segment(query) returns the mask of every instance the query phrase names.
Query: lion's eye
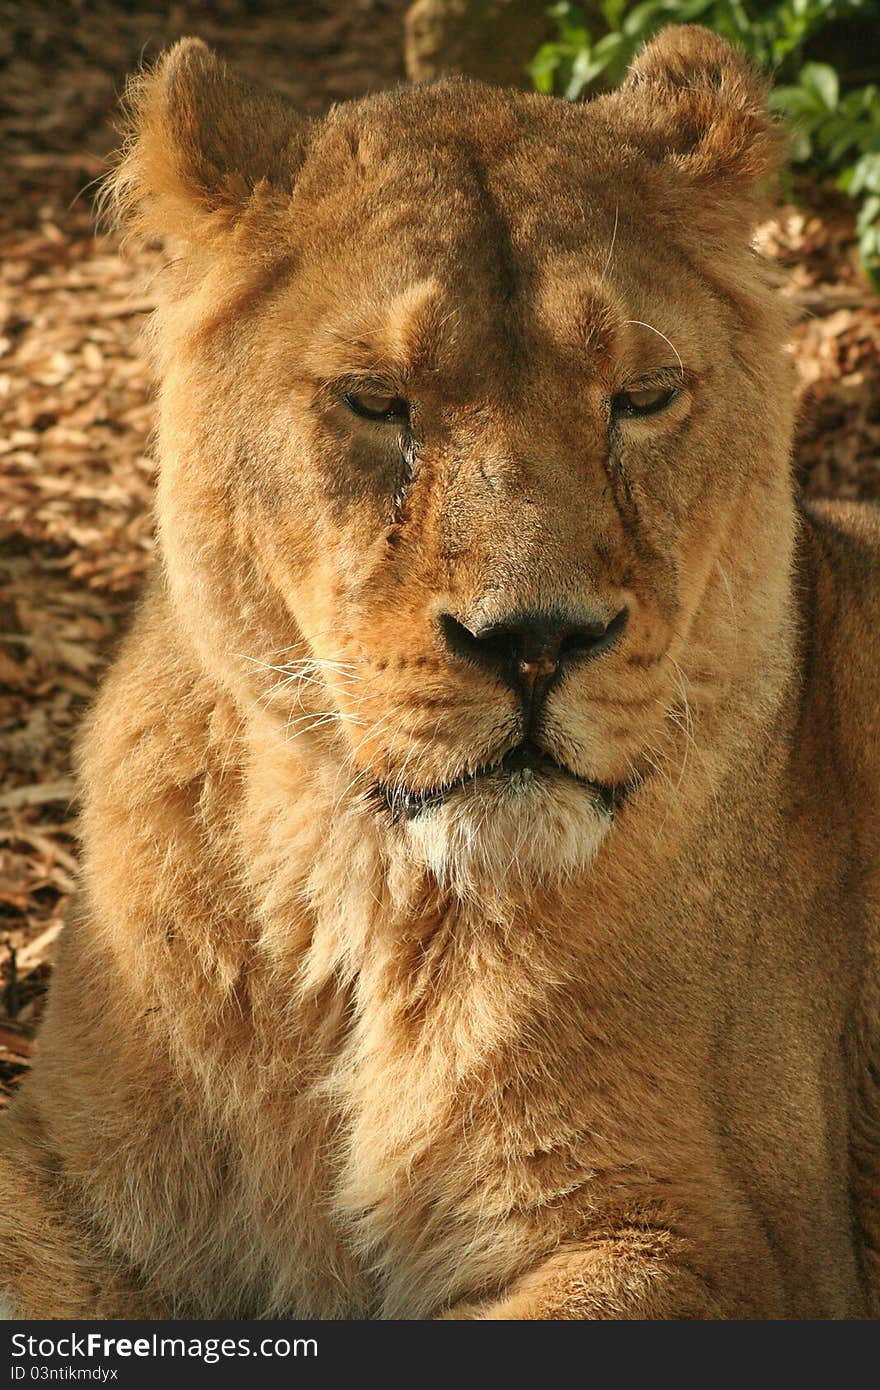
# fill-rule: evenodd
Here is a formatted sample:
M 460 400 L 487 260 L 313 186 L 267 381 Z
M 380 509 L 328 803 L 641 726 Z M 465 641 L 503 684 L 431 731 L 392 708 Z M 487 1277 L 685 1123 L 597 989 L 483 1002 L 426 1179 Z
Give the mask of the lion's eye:
M 632 417 L 651 415 L 664 409 L 680 394 L 677 388 L 653 387 L 620 392 L 612 398 L 612 412 L 615 416 Z
M 354 414 L 367 419 L 391 423 L 406 423 L 409 419 L 409 407 L 407 402 L 400 397 L 366 392 L 358 394 L 347 393 L 342 398 L 344 403 Z

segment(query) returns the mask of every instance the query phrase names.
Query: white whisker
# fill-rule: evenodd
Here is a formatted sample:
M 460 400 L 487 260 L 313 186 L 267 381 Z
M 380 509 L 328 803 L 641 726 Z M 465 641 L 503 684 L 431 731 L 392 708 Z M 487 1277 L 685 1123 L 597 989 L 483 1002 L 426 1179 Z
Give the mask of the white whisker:
M 615 204 L 615 211 L 614 222 L 611 240 L 605 263 L 599 281 L 599 286 L 603 284 L 611 264 L 617 236 L 619 219 L 619 204 Z
M 641 326 L 653 332 L 667 343 L 674 353 L 678 362 L 682 378 L 684 380 L 685 372 L 683 362 L 675 346 L 667 336 L 654 326 L 642 321 L 628 320 L 624 323 L 636 326 Z

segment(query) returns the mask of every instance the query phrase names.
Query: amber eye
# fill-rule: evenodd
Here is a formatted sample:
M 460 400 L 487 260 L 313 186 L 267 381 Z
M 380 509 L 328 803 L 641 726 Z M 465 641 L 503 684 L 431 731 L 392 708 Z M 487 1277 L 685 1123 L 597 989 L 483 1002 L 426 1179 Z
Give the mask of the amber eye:
M 409 406 L 405 400 L 397 396 L 365 392 L 358 394 L 346 393 L 342 398 L 344 403 L 352 412 L 360 417 L 376 421 L 401 424 L 409 421 Z
M 612 398 L 612 413 L 618 417 L 634 417 L 651 415 L 664 409 L 680 394 L 677 388 L 651 387 L 621 392 Z

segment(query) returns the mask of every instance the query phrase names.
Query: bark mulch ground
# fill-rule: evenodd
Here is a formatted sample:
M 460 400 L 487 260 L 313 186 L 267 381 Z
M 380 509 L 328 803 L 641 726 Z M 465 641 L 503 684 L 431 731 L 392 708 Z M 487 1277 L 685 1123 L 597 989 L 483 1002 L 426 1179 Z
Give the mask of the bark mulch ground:
M 138 334 L 153 301 L 150 284 L 161 249 L 121 253 L 111 237 L 95 235 L 91 192 L 113 146 L 112 116 L 127 73 L 183 33 L 201 34 L 242 70 L 310 112 L 402 79 L 402 0 L 174 4 L 164 12 L 147 4 L 59 3 L 50 6 L 19 0 L 0 4 L 0 144 L 4 150 L 0 207 L 0 1023 L 0 1104 L 27 1068 L 56 942 L 76 877 L 75 790 L 71 775 L 71 740 L 154 558 L 151 516 L 153 403 Z M 831 191 L 806 187 L 804 205 L 783 205 L 759 235 L 759 251 L 784 268 L 802 315 L 794 336 L 800 408 L 797 466 L 805 491 L 818 496 L 880 497 L 880 307 L 858 270 L 852 218 L 845 203 Z

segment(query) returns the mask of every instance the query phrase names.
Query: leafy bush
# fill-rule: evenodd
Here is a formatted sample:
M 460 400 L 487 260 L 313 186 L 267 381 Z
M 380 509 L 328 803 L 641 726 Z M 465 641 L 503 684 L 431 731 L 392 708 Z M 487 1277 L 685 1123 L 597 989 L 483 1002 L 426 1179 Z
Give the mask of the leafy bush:
M 810 161 L 823 173 L 834 176 L 839 187 L 858 202 L 856 225 L 863 264 L 876 287 L 880 288 L 880 88 L 873 84 L 856 88 L 841 97 L 839 80 L 835 69 L 826 64 L 808 63 L 801 68 L 797 84 L 777 86 L 771 94 L 771 103 L 792 123 L 794 134 L 790 154 L 795 163 Z
M 529 68 L 536 88 L 575 99 L 589 89 L 619 84 L 639 47 L 655 32 L 668 23 L 698 22 L 711 28 L 744 50 L 753 62 L 771 72 L 777 82 L 770 102 L 792 128 L 791 160 L 798 165 L 809 162 L 821 176 L 834 178 L 838 186 L 858 203 L 857 226 L 861 256 L 869 277 L 880 289 L 880 88 L 876 85 L 849 85 L 830 64 L 804 60 L 804 46 L 835 21 L 875 17 L 880 38 L 880 7 L 877 0 L 715 0 L 644 0 L 634 5 L 627 0 L 602 0 L 592 5 L 589 16 L 566 0 L 549 8 L 558 28 L 557 39 L 540 47 Z

